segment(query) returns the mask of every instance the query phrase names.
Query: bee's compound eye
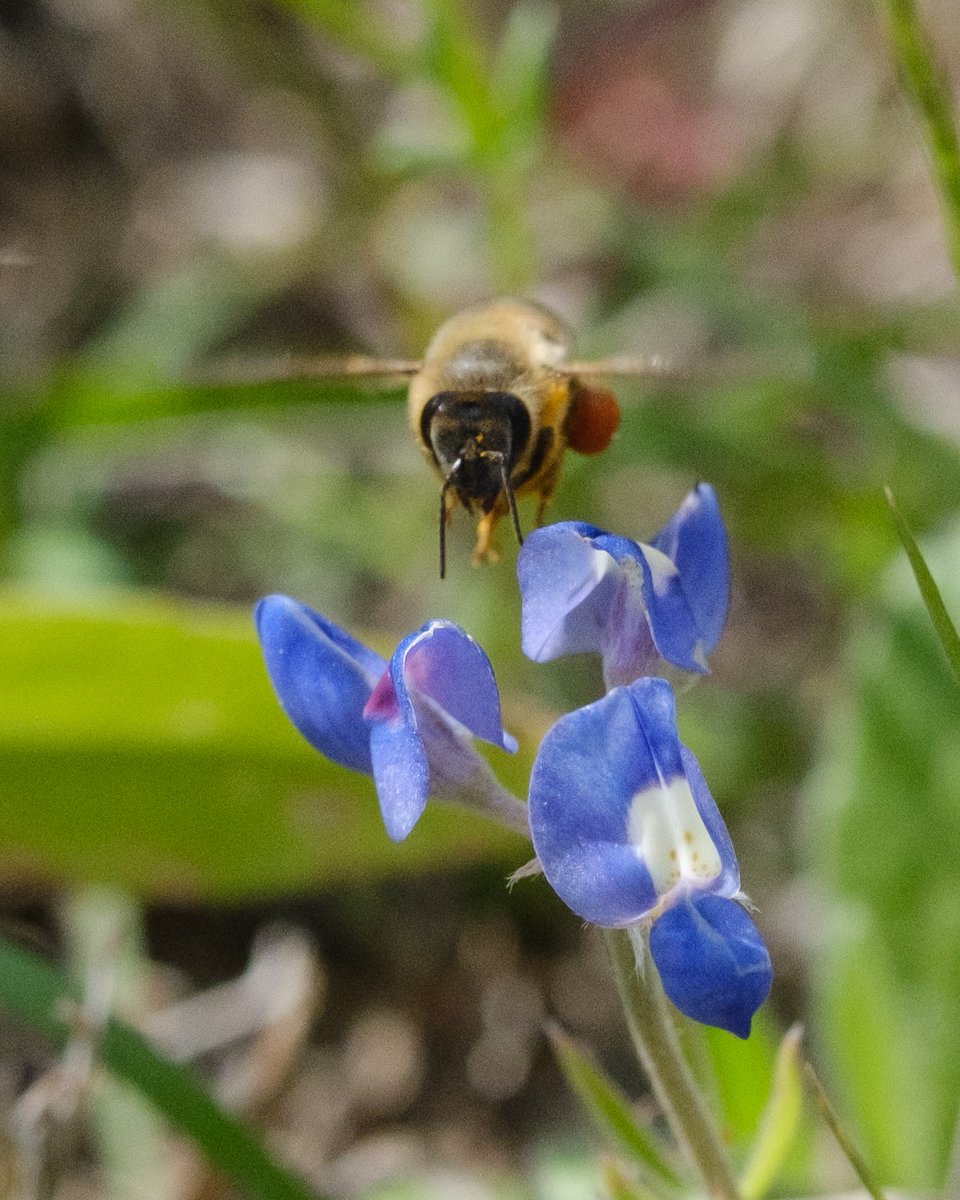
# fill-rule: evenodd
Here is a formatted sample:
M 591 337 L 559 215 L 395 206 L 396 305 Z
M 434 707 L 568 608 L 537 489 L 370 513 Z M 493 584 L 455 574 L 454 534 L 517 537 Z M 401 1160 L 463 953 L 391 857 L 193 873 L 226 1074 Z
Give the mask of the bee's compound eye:
M 590 388 L 576 382 L 571 388 L 572 398 L 565 422 L 564 432 L 569 447 L 582 454 L 589 455 L 599 453 L 608 447 L 620 423 L 620 410 L 613 393 L 606 389 Z

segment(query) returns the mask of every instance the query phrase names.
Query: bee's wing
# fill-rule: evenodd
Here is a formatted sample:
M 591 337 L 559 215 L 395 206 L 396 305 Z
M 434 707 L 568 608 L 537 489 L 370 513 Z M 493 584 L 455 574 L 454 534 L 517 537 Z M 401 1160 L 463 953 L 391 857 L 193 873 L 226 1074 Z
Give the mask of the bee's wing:
M 277 357 L 234 359 L 223 361 L 201 370 L 200 374 L 205 381 L 214 383 L 237 384 L 309 379 L 367 378 L 388 380 L 395 377 L 407 377 L 420 371 L 421 361 L 397 359 L 385 359 L 358 355 L 343 357 L 299 357 L 292 354 Z
M 577 377 L 594 378 L 614 376 L 624 376 L 657 379 L 685 379 L 689 373 L 661 356 L 653 355 L 617 355 L 603 359 L 564 363 L 563 368 L 566 372 Z

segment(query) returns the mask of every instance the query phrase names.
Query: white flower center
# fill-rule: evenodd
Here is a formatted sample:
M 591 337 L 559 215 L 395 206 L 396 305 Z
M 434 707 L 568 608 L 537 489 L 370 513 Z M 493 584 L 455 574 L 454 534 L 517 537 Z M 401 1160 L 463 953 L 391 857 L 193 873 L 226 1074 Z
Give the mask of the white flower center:
M 655 784 L 638 792 L 631 801 L 627 821 L 628 840 L 647 868 L 657 894 L 663 895 L 685 879 L 703 885 L 720 874 L 722 867 L 719 853 L 698 810 L 686 779 L 680 777 L 665 785 Z
M 645 544 L 640 548 L 650 570 L 654 591 L 659 596 L 665 596 L 673 579 L 678 575 L 677 567 L 666 554 L 652 546 Z

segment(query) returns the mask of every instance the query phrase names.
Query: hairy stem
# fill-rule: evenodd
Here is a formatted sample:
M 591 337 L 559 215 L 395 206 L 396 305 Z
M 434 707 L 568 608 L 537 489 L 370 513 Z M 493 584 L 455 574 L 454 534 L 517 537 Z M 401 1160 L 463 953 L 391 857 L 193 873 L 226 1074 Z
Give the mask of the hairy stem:
M 605 930 L 605 939 L 632 1040 L 641 1063 L 675 1137 L 703 1179 L 709 1195 L 717 1200 L 739 1200 L 736 1182 L 718 1131 L 683 1057 L 657 971 L 650 956 L 646 936 L 633 940 L 625 930 Z

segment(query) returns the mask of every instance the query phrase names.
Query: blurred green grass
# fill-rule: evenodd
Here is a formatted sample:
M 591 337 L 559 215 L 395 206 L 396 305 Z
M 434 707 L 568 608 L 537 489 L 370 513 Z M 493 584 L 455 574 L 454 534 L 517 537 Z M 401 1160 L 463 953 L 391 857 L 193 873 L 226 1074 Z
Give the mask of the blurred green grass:
M 596 678 L 579 662 L 538 669 L 520 659 L 511 546 L 500 569 L 469 571 L 469 521 L 455 523 L 449 581 L 436 580 L 435 485 L 410 442 L 400 393 L 298 382 L 218 387 L 194 381 L 224 355 L 291 350 L 418 354 L 437 321 L 459 305 L 505 289 L 535 293 L 576 320 L 580 352 L 659 351 L 706 377 L 687 384 L 625 385 L 623 431 L 607 456 L 569 462 L 551 513 L 646 536 L 698 477 L 716 485 L 732 534 L 736 601 L 714 679 L 684 700 L 683 728 L 734 827 L 745 879 L 778 962 L 780 1014 L 808 1018 L 814 1046 L 884 1178 L 913 1187 L 941 1184 L 960 1104 L 957 696 L 914 588 L 898 576 L 900 551 L 881 490 L 887 484 L 924 542 L 954 615 L 960 468 L 956 406 L 958 303 L 943 279 L 944 244 L 932 221 L 919 139 L 898 97 L 874 12 L 847 3 L 810 22 L 796 72 L 758 52 L 777 30 L 775 17 L 740 4 L 700 26 L 694 6 L 647 19 L 646 5 L 516 6 L 411 5 L 394 25 L 367 6 L 303 0 L 241 8 L 200 1 L 160 9 L 150 30 L 214 111 L 233 113 L 229 136 L 162 69 L 131 105 L 126 133 L 91 81 L 86 119 L 128 164 L 134 184 L 117 183 L 102 152 L 75 137 L 73 256 L 23 217 L 24 242 L 38 245 L 30 298 L 8 283 L 0 347 L 10 382 L 0 416 L 0 530 L 6 589 L 0 599 L 0 755 L 4 784 L 0 877 L 8 889 L 112 881 L 146 898 L 235 900 L 482 859 L 515 867 L 518 845 L 468 817 L 433 809 L 407 846 L 385 841 L 370 785 L 313 757 L 284 725 L 259 666 L 246 612 L 259 592 L 290 590 L 384 646 L 433 614 L 461 621 L 488 650 L 502 682 L 507 719 L 525 735 L 521 760 L 502 766 L 518 792 L 539 732 L 556 712 L 591 698 Z M 290 230 L 268 198 L 250 210 L 269 232 L 239 234 L 229 221 L 257 190 L 246 167 L 271 155 L 298 164 Z M 751 102 L 774 114 L 719 170 L 702 165 L 713 122 L 751 128 Z M 723 1062 L 719 1075 L 749 1115 L 759 1115 L 774 1039 L 759 1070 Z M 55 165 L 21 180 L 40 213 Z M 631 123 L 630 95 L 647 97 L 643 128 L 660 136 L 651 150 Z M 165 85 L 182 125 L 152 113 Z M 738 60 L 745 99 L 719 83 Z M 934 390 L 916 364 L 945 368 L 947 383 Z M 742 34 L 748 19 L 760 22 L 756 62 Z M 932 29 L 945 56 L 959 49 L 949 28 Z M 114 199 L 98 216 L 88 175 Z M 146 147 L 152 123 L 164 128 L 163 156 Z M 685 152 L 681 184 L 663 165 Z M 98 87 L 129 87 L 119 66 Z M 851 103 L 844 77 L 864 81 Z

